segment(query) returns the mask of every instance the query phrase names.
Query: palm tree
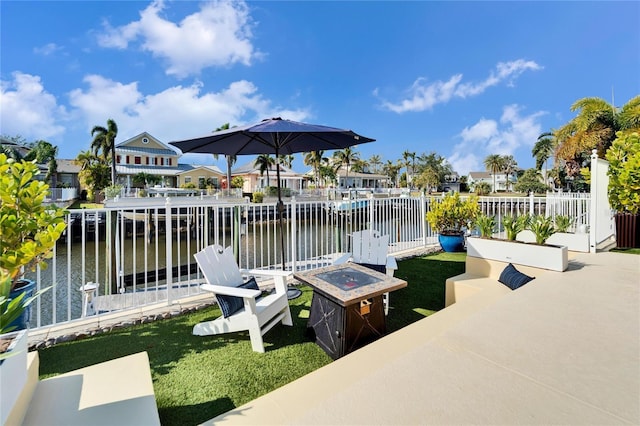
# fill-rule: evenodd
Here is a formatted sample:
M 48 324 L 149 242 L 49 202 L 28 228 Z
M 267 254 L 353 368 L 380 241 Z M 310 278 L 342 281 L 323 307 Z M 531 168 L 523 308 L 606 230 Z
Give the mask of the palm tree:
M 81 171 L 86 170 L 93 164 L 97 161 L 97 158 L 93 152 L 88 150 L 86 151 L 80 151 L 80 152 L 74 161 L 78 166 L 79 164 Z
M 503 163 L 502 168 L 506 176 L 506 189 L 508 192 L 510 183 L 509 176 L 514 173 L 517 171 L 517 162 L 512 155 L 506 155 L 501 158 Z
M 270 182 L 269 173 L 270 168 L 275 164 L 275 159 L 268 154 L 261 154 L 255 159 L 254 166 L 259 168 L 261 177 L 266 171 L 267 179 L 267 186 L 270 186 L 269 183 Z
M 47 164 L 48 168 L 45 180 L 50 181 L 52 187 L 56 187 L 57 183 L 57 163 L 56 159 L 58 151 L 57 147 L 46 141 L 42 140 L 39 140 L 34 143 L 29 153 L 24 156 L 24 160 L 31 161 L 35 160 L 39 164 Z
M 306 154 L 303 160 L 304 164 L 313 168 L 316 185 L 318 188 L 320 179 L 320 169 L 322 165 L 328 161 L 328 159 L 322 155 L 324 155 L 324 151 L 321 150 L 317 151 L 313 151 Z
M 557 142 L 556 157 L 565 160 L 568 175 L 573 176 L 577 175 L 583 163 L 589 159 L 592 150 L 596 149 L 599 157 L 603 159 L 607 150 L 615 138 L 617 131 L 632 130 L 640 129 L 640 95 L 632 99 L 619 110 L 601 98 L 593 97 L 579 99 L 571 107 L 571 111 L 578 111 L 577 115 L 554 133 Z
M 91 144 L 91 147 L 96 155 L 107 164 L 111 161 L 111 181 L 112 185 L 116 185 L 116 165 L 115 144 L 115 140 L 117 136 L 118 130 L 116 122 L 112 119 L 108 119 L 106 127 L 97 125 L 92 128 L 91 133 L 93 140 Z
M 233 155 L 225 155 L 226 162 L 227 168 L 226 172 L 227 188 L 231 190 L 231 170 L 233 165 L 237 160 L 237 156 Z M 225 123 L 213 131 L 215 132 L 223 130 L 228 130 L 230 127 L 229 123 Z M 218 161 L 218 154 L 213 154 L 214 159 Z
M 378 173 L 379 170 L 379 166 L 382 165 L 381 157 L 378 155 L 373 154 L 375 155 L 370 156 L 369 163 L 372 167 L 372 169 L 373 173 Z
M 548 160 L 553 154 L 555 148 L 556 142 L 553 131 L 540 134 L 532 150 L 532 154 L 536 160 L 536 169 L 541 170 L 543 164 L 545 167 L 545 179 L 547 179 L 548 171 Z
M 340 150 L 334 152 L 333 157 L 338 170 L 341 166 L 345 166 L 346 170 L 345 181 L 345 185 L 349 184 L 348 183 L 348 178 L 350 165 L 355 161 L 359 159 L 359 154 L 350 147 Z
M 415 168 L 415 163 L 416 153 L 414 152 L 404 151 L 402 155 L 406 167 L 407 173 L 407 177 L 408 183 L 412 184 L 413 179 L 412 179 Z M 410 168 L 413 164 L 413 168 L 411 169 L 411 173 L 409 173 Z
M 496 183 L 496 174 L 503 169 L 503 156 L 496 154 L 491 154 L 485 158 L 484 163 L 486 170 L 493 174 L 493 193 L 497 192 Z
M 394 163 L 390 160 L 386 160 L 388 161 L 383 165 L 383 171 L 388 177 L 391 182 L 393 182 L 394 187 L 397 187 L 397 181 L 399 170 L 401 169 L 401 165 Z
M 280 155 L 279 154 L 278 159 L 279 164 L 284 166 L 290 169 L 292 166 L 294 160 L 294 156 L 292 155 Z

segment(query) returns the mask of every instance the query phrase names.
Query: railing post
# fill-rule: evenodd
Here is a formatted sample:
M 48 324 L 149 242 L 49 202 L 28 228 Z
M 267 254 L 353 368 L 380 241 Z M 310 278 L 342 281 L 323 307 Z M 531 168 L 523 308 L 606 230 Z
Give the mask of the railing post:
M 427 211 L 426 205 L 427 199 L 424 193 L 425 192 L 422 192 L 420 197 L 420 201 L 421 209 L 420 207 L 421 220 L 423 239 L 423 246 L 427 247 L 427 234 L 428 228 L 427 230 L 428 223 L 426 219 L 426 209 Z
M 297 240 L 297 208 L 296 197 L 292 195 L 290 206 L 290 220 L 289 220 L 291 232 L 290 234 L 291 238 L 290 240 L 291 254 L 291 268 L 292 272 L 296 272 L 297 268 L 297 251 L 298 247 Z
M 598 177 L 598 159 L 597 150 L 593 149 L 591 157 L 591 179 L 590 186 L 591 190 L 589 228 L 589 241 L 590 253 L 596 253 L 597 249 L 597 240 L 598 222 L 597 224 L 598 216 L 598 200 L 599 196 Z
M 529 196 L 529 213 L 532 217 L 534 214 L 534 192 L 532 191 L 530 191 Z
M 165 208 L 165 235 L 166 257 L 166 261 L 165 265 L 166 269 L 167 302 L 167 305 L 171 305 L 172 301 L 171 287 L 172 287 L 172 239 L 172 210 L 170 197 L 166 197 Z

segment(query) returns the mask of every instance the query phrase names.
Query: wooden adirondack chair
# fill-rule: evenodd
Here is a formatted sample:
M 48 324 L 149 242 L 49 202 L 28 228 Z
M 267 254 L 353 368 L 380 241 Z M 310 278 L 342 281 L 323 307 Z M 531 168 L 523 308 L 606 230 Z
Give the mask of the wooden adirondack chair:
M 287 288 L 286 279 L 293 274 L 287 271 L 271 270 L 240 270 L 233 255 L 231 247 L 224 249 L 218 245 L 210 245 L 194 255 L 207 283 L 200 286 L 203 290 L 212 292 L 220 305 L 220 297 L 233 296 L 242 298 L 244 307 L 227 317 L 222 316 L 214 320 L 196 324 L 193 329 L 193 334 L 202 336 L 249 330 L 252 349 L 257 352 L 264 352 L 263 335 L 280 321 L 284 325 L 292 326 L 293 324 L 287 297 Z M 268 276 L 274 279 L 275 287 L 275 293 L 256 299 L 261 294 L 260 290 L 241 288 L 237 287 L 243 284 L 242 274 L 254 276 Z
M 379 232 L 375 230 L 364 230 L 351 233 L 351 252 L 339 257 L 333 264 L 340 264 L 349 261 L 363 265 L 387 274 L 389 276 L 393 276 L 397 267 L 397 262 L 394 256 L 388 255 L 389 235 L 380 236 Z M 385 315 L 388 315 L 389 305 L 389 293 L 385 293 L 383 298 L 384 304 Z

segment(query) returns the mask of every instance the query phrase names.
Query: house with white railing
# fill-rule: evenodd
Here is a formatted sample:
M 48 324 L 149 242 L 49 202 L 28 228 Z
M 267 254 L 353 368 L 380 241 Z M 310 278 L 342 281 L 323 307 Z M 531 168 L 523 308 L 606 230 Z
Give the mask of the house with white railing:
M 512 191 L 514 185 L 517 181 L 517 178 L 515 174 L 509 174 L 508 179 L 506 174 L 502 172 L 495 174 L 489 172 L 483 172 L 475 171 L 473 172 L 469 172 L 468 179 L 468 185 L 472 190 L 478 184 L 483 182 L 487 183 L 492 187 L 491 192 L 506 191 Z M 495 189 L 494 186 L 494 176 L 495 175 Z M 509 183 L 507 188 L 507 178 Z
M 269 167 L 268 171 L 261 172 L 259 167 L 255 165 L 255 159 L 249 162 L 237 167 L 232 170 L 232 178 L 237 177 L 242 177 L 244 181 L 242 191 L 248 193 L 262 190 L 264 187 L 277 187 L 277 170 L 275 164 Z M 293 191 L 298 192 L 302 189 L 305 178 L 303 174 L 298 173 L 283 165 L 280 165 L 280 187 L 284 189 L 283 194 L 287 194 Z

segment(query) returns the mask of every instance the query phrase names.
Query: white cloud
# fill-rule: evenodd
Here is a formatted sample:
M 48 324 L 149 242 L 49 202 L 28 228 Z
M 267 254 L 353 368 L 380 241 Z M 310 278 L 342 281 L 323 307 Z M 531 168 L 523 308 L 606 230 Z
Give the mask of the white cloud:
M 488 120 L 482 117 L 477 123 L 470 127 L 465 128 L 461 133 L 462 141 L 473 141 L 490 139 L 499 133 L 498 128 L 497 122 L 493 120 Z
M 202 92 L 203 85 L 198 82 L 188 86 L 175 86 L 154 94 L 142 95 L 136 82 L 125 84 L 107 79 L 101 76 L 91 75 L 84 78 L 89 87 L 85 90 L 77 88 L 70 93 L 70 102 L 85 125 L 88 132 L 94 125 L 106 123 L 107 118 L 113 118 L 118 125 L 119 133 L 117 143 L 145 131 L 165 142 L 205 134 L 225 123 L 238 125 L 268 117 L 279 115 L 290 119 L 301 120 L 309 117 L 305 110 L 287 110 L 273 105 L 259 93 L 258 89 L 253 83 L 246 81 L 236 81 L 218 92 Z
M 28 139 L 48 139 L 61 134 L 65 131 L 65 127 L 61 125 L 59 120 L 64 120 L 66 115 L 64 107 L 58 105 L 56 98 L 45 90 L 40 77 L 18 72 L 14 72 L 10 81 L 1 81 L 0 112 L 0 120 L 1 126 L 0 133 L 11 136 L 20 135 Z
M 514 155 L 519 148 L 525 148 L 529 150 L 542 132 L 542 128 L 539 118 L 546 113 L 541 111 L 526 115 L 522 115 L 520 105 L 508 105 L 504 107 L 499 121 L 483 118 L 471 126 L 464 128 L 460 133 L 461 142 L 455 145 L 453 153 L 448 160 L 459 174 L 465 175 L 472 171 L 481 171 L 485 169 L 483 163 L 485 157 L 492 154 L 509 155 Z
M 41 47 L 36 47 L 33 49 L 34 53 L 39 54 L 45 56 L 49 56 L 62 49 L 62 47 L 58 46 L 54 43 L 49 43 Z
M 469 172 L 474 171 L 479 171 L 484 170 L 484 166 L 482 165 L 482 161 L 475 153 L 460 151 L 456 151 L 453 155 L 446 159 L 452 166 L 454 171 L 455 171 L 461 176 L 466 176 Z
M 525 71 L 542 69 L 542 67 L 533 61 L 526 61 L 522 59 L 509 62 L 500 62 L 485 80 L 478 82 L 462 82 L 462 74 L 453 75 L 447 82 L 437 81 L 428 84 L 425 78 L 418 78 L 407 91 L 407 98 L 396 103 L 387 101 L 382 101 L 382 107 L 397 113 L 402 113 L 410 111 L 417 112 L 432 109 L 435 105 L 447 102 L 453 98 L 465 98 L 479 95 L 491 87 L 506 81 L 508 86 L 513 86 L 515 79 Z M 374 96 L 378 96 L 378 89 L 374 89 Z
M 100 46 L 124 49 L 133 41 L 140 39 L 142 49 L 167 62 L 166 73 L 181 78 L 190 75 L 196 75 L 204 68 L 215 66 L 226 66 L 237 63 L 250 65 L 252 59 L 258 55 L 251 42 L 251 21 L 248 8 L 244 2 L 234 2 L 218 1 L 202 3 L 201 10 L 186 17 L 179 23 L 169 21 L 160 15 L 165 7 L 163 1 L 157 0 L 140 13 L 140 20 L 115 28 L 105 22 L 105 33 L 97 37 Z

